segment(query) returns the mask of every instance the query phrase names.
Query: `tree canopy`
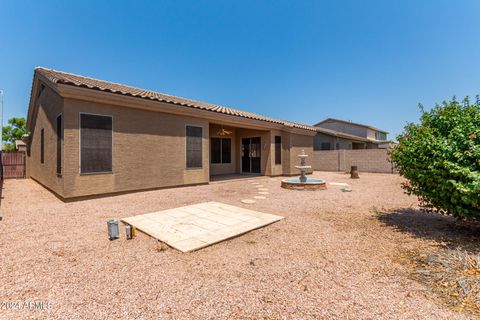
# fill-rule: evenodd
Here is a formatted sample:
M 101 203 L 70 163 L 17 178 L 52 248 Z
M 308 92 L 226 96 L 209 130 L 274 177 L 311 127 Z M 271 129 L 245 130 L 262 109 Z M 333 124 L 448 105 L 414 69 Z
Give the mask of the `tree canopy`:
M 2 138 L 4 142 L 4 146 L 7 151 L 15 150 L 15 140 L 21 140 L 22 136 L 27 133 L 26 123 L 26 119 L 21 117 L 20 118 L 14 117 L 8 120 L 8 125 L 3 127 Z

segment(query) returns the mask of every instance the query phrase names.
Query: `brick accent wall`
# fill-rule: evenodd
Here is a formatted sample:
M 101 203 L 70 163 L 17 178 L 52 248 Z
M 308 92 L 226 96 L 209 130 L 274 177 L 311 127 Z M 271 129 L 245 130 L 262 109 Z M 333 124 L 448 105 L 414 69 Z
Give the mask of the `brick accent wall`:
M 338 150 L 314 151 L 313 168 L 320 171 L 337 171 L 348 172 L 351 166 L 357 166 L 360 172 L 389 173 L 395 173 L 397 172 L 393 166 L 388 160 L 387 149 L 367 149 L 363 150 Z

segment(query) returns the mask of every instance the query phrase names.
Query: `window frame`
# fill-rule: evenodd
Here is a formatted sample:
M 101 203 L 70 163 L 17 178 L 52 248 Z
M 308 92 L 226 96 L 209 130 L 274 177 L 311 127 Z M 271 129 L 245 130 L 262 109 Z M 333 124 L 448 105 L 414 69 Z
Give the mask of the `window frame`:
M 114 152 L 113 144 L 114 136 L 114 120 L 112 115 L 101 114 L 85 112 L 79 112 L 78 122 L 79 124 L 78 128 L 79 136 L 78 135 L 79 141 L 79 174 L 82 175 L 87 175 L 108 174 L 112 174 L 114 170 L 113 166 Z M 81 159 L 82 161 L 81 142 L 81 116 L 82 114 L 89 115 L 106 117 L 110 117 L 111 119 L 112 125 L 111 144 L 111 169 L 110 171 L 88 172 L 82 172 Z
M 185 169 L 188 170 L 196 170 L 203 169 L 203 159 L 204 161 L 203 152 L 204 152 L 203 147 L 204 131 L 204 127 L 200 125 L 196 124 L 185 124 L 184 132 L 185 134 L 185 141 L 184 139 L 185 147 L 185 154 L 184 158 L 185 162 Z M 188 167 L 188 149 L 187 138 L 188 140 L 187 129 L 189 127 L 193 127 L 200 128 L 202 133 L 201 136 L 201 166 L 199 167 Z
M 55 129 L 56 137 L 56 174 L 61 177 L 63 170 L 63 156 L 62 151 L 63 147 L 64 131 L 64 120 L 63 113 L 61 113 L 57 115 L 56 120 L 56 131 Z M 58 129 L 58 118 L 60 117 L 61 127 L 61 131 L 59 136 Z
M 211 161 L 209 162 L 213 165 L 232 164 L 232 139 L 231 137 L 211 136 L 210 139 L 210 159 L 212 159 L 212 139 L 219 139 L 220 141 L 220 150 L 219 148 L 220 154 L 220 162 L 215 162 L 215 163 Z M 223 140 L 229 140 L 230 142 L 230 155 L 229 162 L 224 162 L 223 159 Z
M 386 134 L 382 132 L 376 131 L 375 134 L 375 139 L 378 141 L 385 141 L 387 140 L 386 136 L 387 136 Z
M 45 156 L 44 158 L 45 150 L 45 136 L 44 129 L 43 127 L 40 131 L 40 163 L 43 164 L 44 164 Z
M 282 136 L 280 135 L 276 135 L 274 136 L 274 140 L 275 150 L 274 148 L 275 165 L 281 165 L 282 163 Z M 277 151 L 278 151 L 279 155 L 278 160 L 277 157 Z M 279 142 L 277 142 L 277 138 L 279 138 Z M 276 148 L 279 147 L 279 150 Z

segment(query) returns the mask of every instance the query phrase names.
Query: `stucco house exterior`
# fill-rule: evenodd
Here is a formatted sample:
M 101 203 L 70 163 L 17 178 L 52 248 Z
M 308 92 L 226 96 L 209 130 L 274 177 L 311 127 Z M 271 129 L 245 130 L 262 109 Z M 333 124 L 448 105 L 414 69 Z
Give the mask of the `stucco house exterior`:
M 27 157 L 26 174 L 65 200 L 91 196 L 178 186 L 208 183 L 212 176 L 226 174 L 256 174 L 270 176 L 299 174 L 295 166 L 298 161 L 297 155 L 303 148 L 307 154 L 313 156 L 313 138 L 317 132 L 315 127 L 269 118 L 261 115 L 128 86 L 39 67 L 34 72 L 26 127 L 32 133 L 24 139 L 27 143 Z
M 388 147 L 389 143 L 387 136 L 388 132 L 376 128 L 371 126 L 343 120 L 331 118 L 328 118 L 314 125 L 318 129 L 314 139 L 314 150 L 332 150 L 355 149 L 375 149 Z

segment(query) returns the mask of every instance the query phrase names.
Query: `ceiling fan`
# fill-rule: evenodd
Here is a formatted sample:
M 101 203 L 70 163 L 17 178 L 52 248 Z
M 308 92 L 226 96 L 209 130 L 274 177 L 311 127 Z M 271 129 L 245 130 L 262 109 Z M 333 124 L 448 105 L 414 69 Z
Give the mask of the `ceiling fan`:
M 227 130 L 223 128 L 223 124 L 221 130 L 220 129 L 217 133 L 217 135 L 222 136 L 224 136 L 232 134 L 232 131 Z

